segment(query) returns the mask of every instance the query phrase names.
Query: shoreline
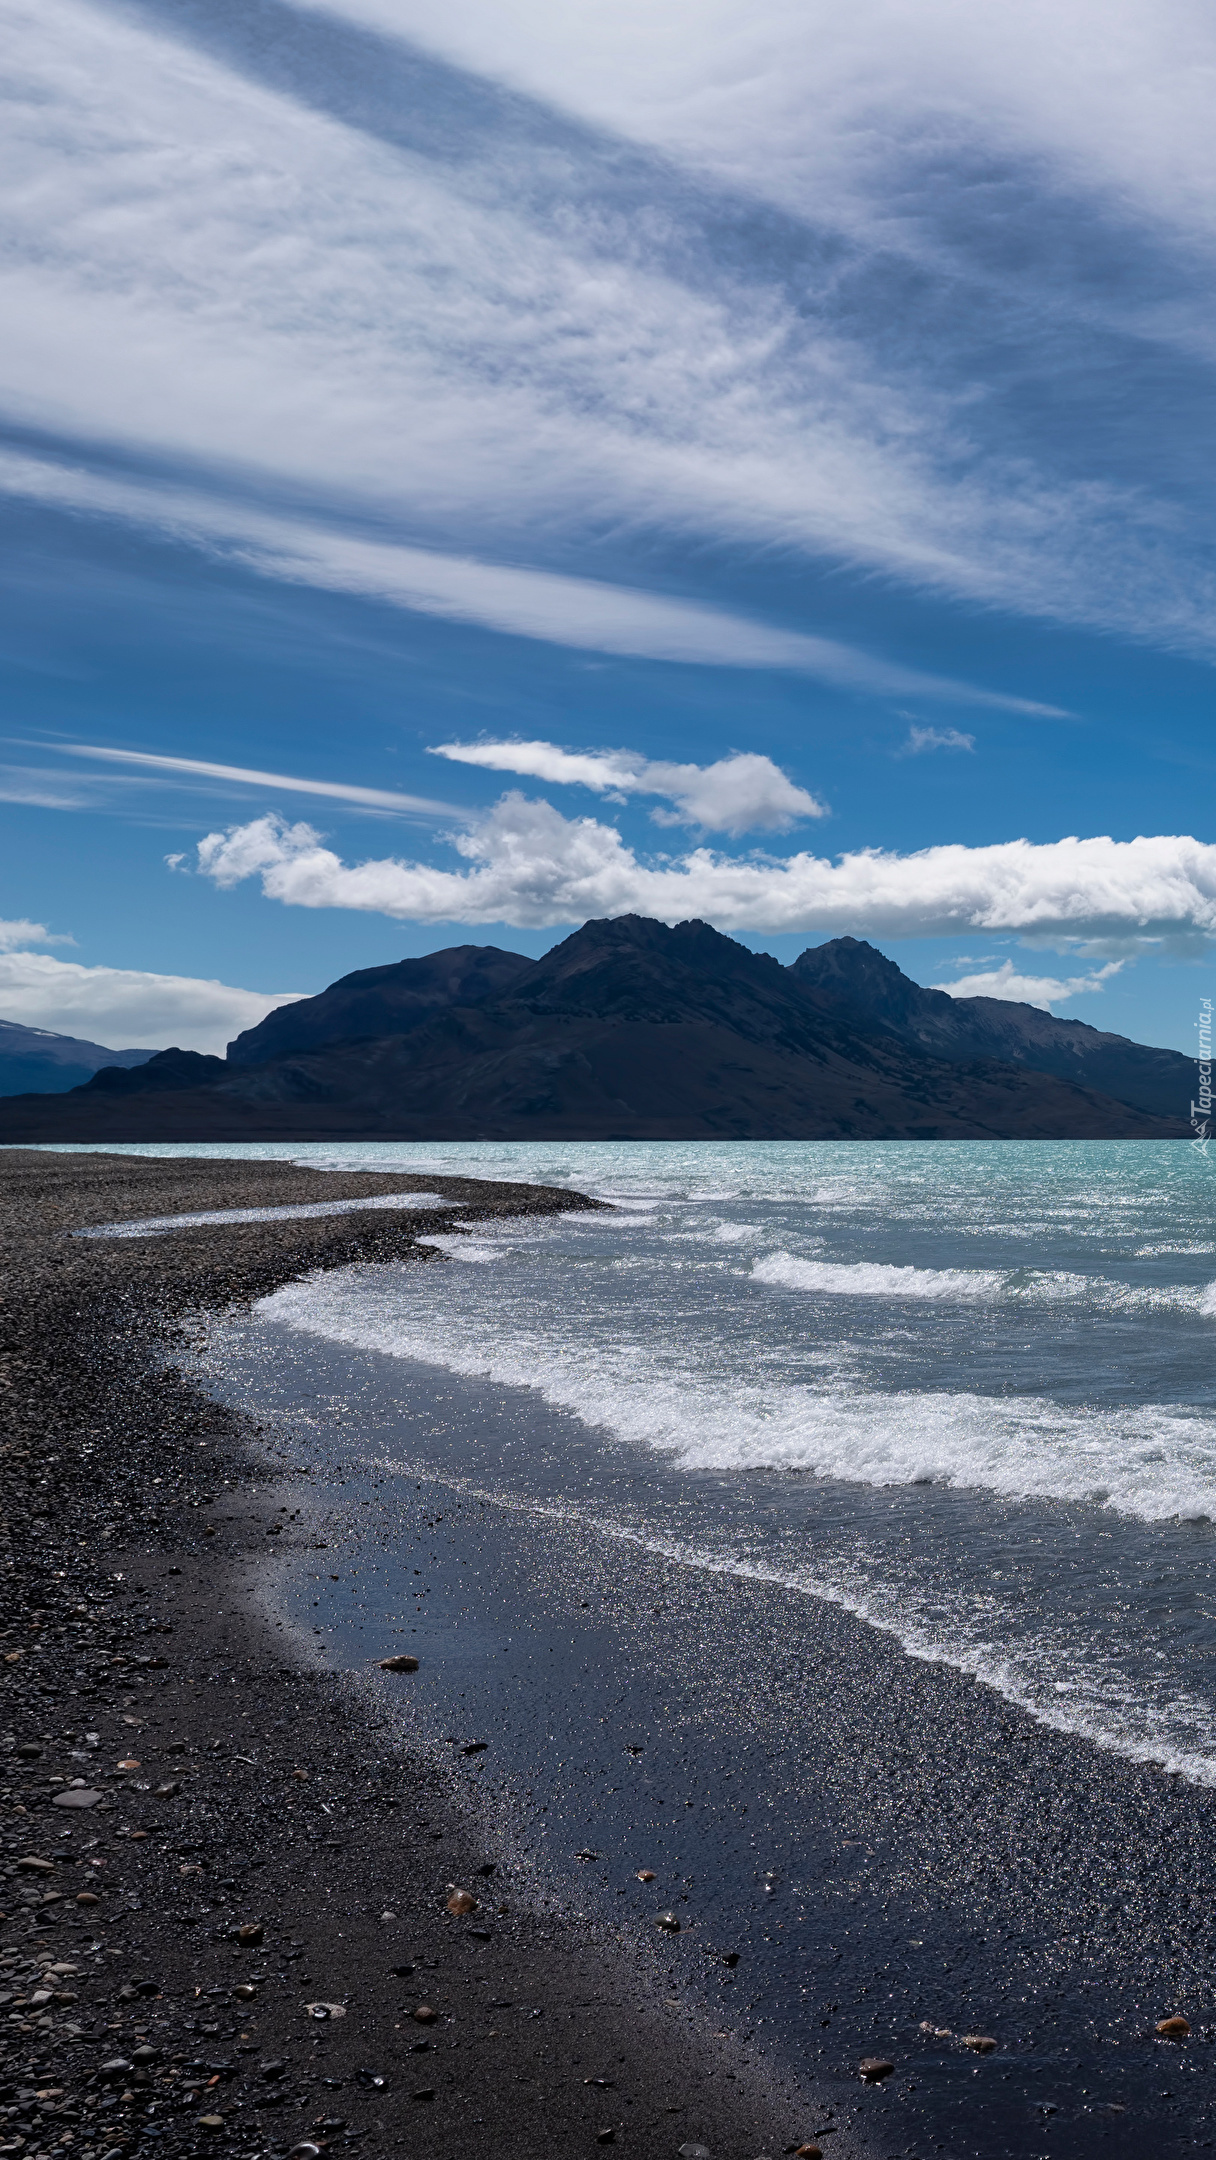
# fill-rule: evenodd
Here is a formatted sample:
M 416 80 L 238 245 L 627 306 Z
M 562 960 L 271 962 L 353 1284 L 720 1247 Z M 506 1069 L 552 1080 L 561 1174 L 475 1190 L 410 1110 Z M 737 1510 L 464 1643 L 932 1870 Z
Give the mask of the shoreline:
M 718 2157 L 792 2150 L 811 2133 L 810 2098 L 733 2055 L 655 1991 L 653 1966 L 632 1961 L 592 1926 L 488 1894 L 499 1864 L 473 1811 L 459 1806 L 431 1765 L 394 1749 L 337 1676 L 291 1651 L 240 1582 L 276 1532 L 256 1432 L 156 1355 L 190 1309 L 222 1309 L 314 1268 L 424 1254 L 415 1239 L 449 1219 L 382 1212 L 217 1226 L 143 1239 L 70 1239 L 69 1230 L 125 1217 L 436 1190 L 467 1205 L 461 1220 L 595 1206 L 569 1191 L 384 1172 L 317 1172 L 274 1163 L 0 1151 L 4 1206 L 3 1406 L 9 1627 L 3 1643 L 6 1865 L 0 1941 L 1 2152 L 87 2155 L 290 2152 L 295 2146 L 463 2155 L 478 2140 L 505 2154 L 569 2154 L 617 2143 L 658 2158 L 702 2142 Z M 451 1883 L 482 1892 L 469 1922 L 445 1911 Z M 831 2139 L 840 2160 L 862 2150 L 847 2133 Z M 92 1802 L 59 1804 L 79 1777 Z M 326 2016 L 305 2016 L 303 1999 L 332 2005 Z
M 674 1985 L 824 2099 L 817 2134 L 848 2126 L 882 2153 L 978 2155 L 987 2160 L 1190 2152 L 1212 2134 L 1210 1977 L 1216 1938 L 1201 1890 L 1214 1860 L 1214 1793 L 1040 1721 L 967 1673 L 909 1655 L 894 1638 L 814 1594 L 626 1539 L 607 1544 L 576 1508 L 521 1498 L 484 1473 L 485 1462 L 578 1451 L 578 1419 L 539 1410 L 525 1390 L 290 1333 L 260 1318 L 231 1356 L 231 1333 L 211 1357 L 218 1390 L 249 1401 L 343 1529 L 327 1555 L 297 1572 L 288 1593 L 299 1617 L 321 1629 L 328 1660 L 356 1672 L 365 1635 L 397 1622 L 428 1676 L 409 1696 L 408 1730 L 461 1775 L 493 1781 L 517 1846 L 558 1903 L 578 1898 L 625 1934 L 652 1926 L 657 1903 L 677 1905 L 683 1933 L 668 1946 Z M 895 2065 L 889 2084 L 860 2089 L 856 2064 L 875 2051 Z M 1184 2048 L 1156 2038 L 1157 2021 L 1181 2010 L 1194 2028 Z M 475 1736 L 487 1749 L 463 1767 L 459 1742 Z M 638 1863 L 659 1871 L 654 1891 L 638 1892 Z M 422 1534 L 409 1525 L 415 1492 L 425 1500 Z M 966 2034 L 996 2042 L 978 2062 Z M 736 1973 L 720 1971 L 726 1949 L 743 1953 Z M 257 1357 L 274 1380 L 256 1385 Z
M 951 1667 L 922 1664 L 862 1620 L 788 1586 L 716 1577 L 671 1555 L 576 1547 L 516 1515 L 441 1506 L 406 1448 L 402 1521 L 426 1532 L 420 1595 L 434 1594 L 417 1685 L 371 1671 L 395 1613 L 351 1602 L 350 1650 L 330 1623 L 346 1593 L 346 1530 L 363 1495 L 348 1440 L 327 1483 L 320 1451 L 258 1416 L 264 1388 L 239 1386 L 226 1409 L 190 1316 L 220 1313 L 316 1267 L 402 1257 L 447 1217 L 376 1212 L 211 1226 L 163 1238 L 70 1239 L 76 1224 L 397 1189 L 462 1195 L 482 1215 L 597 1205 L 565 1190 L 281 1163 L 1 1154 L 9 1302 L 3 1463 L 21 1546 L 8 1576 L 46 1615 L 1 1644 L 11 1738 L 6 1792 L 7 1895 L 1 1941 L 75 1967 L 24 2013 L 0 2003 L 1 2103 L 68 2110 L 2 2151 L 116 2160 L 131 2150 L 254 2157 L 296 2142 L 428 2155 L 494 2149 L 571 2159 L 609 2141 L 670 2160 L 702 2144 L 718 2160 L 791 2152 L 808 2138 L 839 2160 L 1169 2160 L 1213 2142 L 1214 1793 L 1040 1724 Z M 613 1717 L 614 1675 L 646 1721 L 648 1800 L 670 1817 L 693 1777 L 706 1800 L 690 1923 L 660 1962 L 653 1911 L 605 1905 L 661 1818 L 598 1796 L 589 1814 L 561 1792 L 557 1774 Z M 501 1439 L 562 1453 L 578 1421 L 556 1412 L 547 1441 L 530 1390 L 394 1368 L 392 1395 L 457 1448 L 474 1427 L 491 1455 Z M 465 1702 L 464 1684 L 442 1697 L 445 1597 L 465 1597 L 472 1569 L 483 1628 L 522 1627 L 549 1674 L 511 1706 L 484 1657 L 468 1665 L 467 1718 L 425 1731 L 427 1690 L 440 1700 Z M 727 1849 L 733 1777 L 801 1907 L 783 1964 L 744 1942 Z M 599 1888 L 589 1870 L 566 1892 L 519 1833 L 524 1768 L 564 1854 L 595 1848 L 612 1879 Z M 322 1434 L 330 1403 L 366 1411 L 381 1446 L 375 1387 L 318 1364 L 283 1386 Z M 739 1975 L 769 2031 L 706 2013 L 702 1942 L 745 1952 Z M 60 1814 L 50 1779 L 87 1776 L 102 1796 L 85 1812 Z M 434 1740 L 494 1744 L 454 1777 Z M 289 1609 L 311 1567 L 319 1602 L 290 1633 Z M 864 2087 L 857 2062 L 877 2046 L 896 2072 Z M 478 1910 L 463 1921 L 445 1912 L 451 1884 L 472 1889 Z M 707 1675 L 720 1684 L 691 1724 L 677 1714 Z M 1159 2018 L 1181 2012 L 1192 2034 L 1180 2045 L 1156 2038 Z M 125 2129 L 108 2144 L 84 2130 L 104 2110 Z M 996 2048 L 976 2060 L 965 2032 L 992 2035 Z

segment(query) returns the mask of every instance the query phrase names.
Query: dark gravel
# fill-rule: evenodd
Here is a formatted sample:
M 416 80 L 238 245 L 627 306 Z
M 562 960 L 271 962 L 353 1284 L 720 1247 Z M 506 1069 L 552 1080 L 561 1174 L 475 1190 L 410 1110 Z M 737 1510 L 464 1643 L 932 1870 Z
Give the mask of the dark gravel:
M 462 1219 L 593 1206 L 571 1193 L 466 1180 L 312 1173 L 282 1164 L 0 1153 L 4 1286 L 0 1325 L 4 1599 L 0 1963 L 0 2152 L 113 2160 L 127 2153 L 256 2155 L 356 2147 L 366 2153 L 576 2155 L 614 2143 L 659 2160 L 702 2143 L 719 2159 L 794 2150 L 814 2127 L 806 2096 L 782 2092 L 652 1992 L 650 1972 L 582 1929 L 524 1909 L 496 1912 L 492 1931 L 445 1911 L 450 1885 L 471 1887 L 482 1918 L 495 1899 L 493 1852 L 428 1766 L 405 1759 L 328 1672 L 285 1660 L 285 1640 L 242 1601 L 238 1578 L 269 1530 L 253 1431 L 165 1358 L 180 1315 L 257 1296 L 306 1269 L 381 1258 L 442 1265 L 415 1242 L 435 1218 L 383 1214 L 202 1229 L 134 1241 L 75 1241 L 73 1228 L 145 1215 L 427 1189 L 467 1203 Z M 93 1803 L 60 1804 L 79 1779 Z M 857 2148 L 835 2136 L 837 2160 Z

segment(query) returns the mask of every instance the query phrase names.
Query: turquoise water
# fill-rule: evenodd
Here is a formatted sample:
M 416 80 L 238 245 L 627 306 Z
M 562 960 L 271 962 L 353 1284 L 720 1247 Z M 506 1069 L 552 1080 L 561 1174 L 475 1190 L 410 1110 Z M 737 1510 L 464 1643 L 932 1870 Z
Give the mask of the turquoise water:
M 616 1212 L 453 1231 L 435 1240 L 454 1265 L 356 1267 L 290 1285 L 262 1303 L 256 1325 L 299 1355 L 311 1341 L 493 1381 L 576 1418 L 582 1439 L 564 1466 L 490 1459 L 473 1431 L 453 1436 L 442 1474 L 513 1501 L 563 1507 L 605 1540 L 639 1540 L 705 1571 L 760 1574 L 844 1604 L 920 1656 L 961 1666 L 1046 1721 L 1216 1784 L 1216 1252 L 1212 1167 L 1185 1143 L 846 1144 L 373 1144 L 142 1149 L 565 1183 L 614 1202 Z M 387 1417 L 378 1440 L 374 1415 L 361 1445 L 398 1472 Z

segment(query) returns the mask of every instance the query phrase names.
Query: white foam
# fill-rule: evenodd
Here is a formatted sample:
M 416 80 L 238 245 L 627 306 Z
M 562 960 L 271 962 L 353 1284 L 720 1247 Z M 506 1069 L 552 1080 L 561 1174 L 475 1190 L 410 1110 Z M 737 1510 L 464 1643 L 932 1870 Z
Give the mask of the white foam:
M 455 1234 L 430 1236 L 417 1240 L 420 1245 L 437 1248 L 452 1259 L 477 1264 L 493 1263 L 504 1257 L 509 1248 L 505 1243 L 494 1243 L 478 1240 L 468 1236 Z
M 364 1210 L 431 1210 L 439 1208 L 456 1210 L 461 1206 L 436 1193 L 396 1193 L 369 1197 L 304 1204 L 193 1212 L 107 1224 L 74 1231 L 74 1236 L 86 1238 L 124 1238 L 163 1234 L 182 1228 L 267 1221 L 329 1217 Z
M 1129 1284 L 1110 1278 L 1064 1270 L 1003 1270 L 921 1269 L 912 1266 L 873 1262 L 840 1263 L 811 1259 L 780 1250 L 755 1261 L 751 1279 L 771 1286 L 815 1295 L 900 1300 L 988 1302 L 1003 1299 L 1024 1303 L 1082 1302 L 1105 1312 L 1187 1311 L 1205 1318 L 1216 1318 L 1216 1282 L 1203 1289 L 1185 1285 Z
M 690 1469 L 732 1471 L 777 1468 L 879 1487 L 935 1482 L 1008 1496 L 1084 1501 L 1147 1521 L 1216 1518 L 1216 1418 L 1158 1407 L 1094 1409 L 1061 1404 L 1046 1398 L 907 1390 L 884 1392 L 851 1384 L 846 1361 L 820 1385 L 782 1379 L 753 1379 L 722 1362 L 694 1368 L 658 1344 L 601 1341 L 552 1314 L 553 1333 L 543 1331 L 519 1301 L 446 1301 L 412 1279 L 410 1270 L 354 1268 L 287 1285 L 258 1306 L 267 1317 L 336 1341 L 530 1389 L 624 1443 L 661 1452 Z M 502 1246 L 470 1250 L 472 1240 L 435 1240 L 459 1256 L 499 1258 Z
M 919 1269 L 912 1266 L 865 1262 L 839 1263 L 803 1258 L 785 1251 L 778 1251 L 757 1260 L 752 1269 L 753 1279 L 763 1283 L 825 1295 L 897 1298 L 985 1300 L 999 1296 L 1008 1278 L 997 1271 Z

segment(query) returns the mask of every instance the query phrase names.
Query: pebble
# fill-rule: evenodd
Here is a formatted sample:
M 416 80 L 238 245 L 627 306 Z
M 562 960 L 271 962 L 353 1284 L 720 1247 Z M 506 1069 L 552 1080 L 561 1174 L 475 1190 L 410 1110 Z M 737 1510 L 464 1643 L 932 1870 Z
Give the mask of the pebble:
M 963 2044 L 975 2053 L 986 2054 L 993 2052 L 998 2044 L 993 2037 L 973 2034 L 963 2035 Z
M 91 1808 L 104 1797 L 100 1791 L 84 1787 L 72 1787 L 54 1794 L 51 1803 L 56 1806 L 77 1809 Z
M 694 2142 L 689 2142 L 682 2145 L 678 2150 L 677 2160 L 712 2160 L 710 2149 L 702 2144 Z
M 406 1654 L 398 1654 L 379 1661 L 379 1669 L 390 1672 L 413 1672 L 419 1670 L 419 1662 L 416 1657 Z
M 812 2142 L 803 2144 L 796 2148 L 795 2160 L 823 2160 L 822 2149 L 816 2144 Z
M 414 2021 L 421 2024 L 429 2024 L 435 2022 L 438 2014 L 433 2007 L 426 2003 L 420 2003 L 411 2014 Z
M 660 1913 L 657 1917 L 657 1925 L 666 1931 L 674 1933 L 681 1931 L 681 1923 L 679 1917 L 671 1910 Z
M 894 2064 L 882 2058 L 868 2057 L 861 2060 L 858 2067 L 860 2075 L 865 2082 L 877 2083 L 894 2072 Z
M 607 2145 L 615 2143 L 616 2134 L 614 2128 L 605 2128 L 596 2133 L 596 2144 Z
M 644 1883 L 649 1883 L 656 1879 L 655 1871 L 648 1869 L 637 1870 L 636 1879 Z
M 1189 2021 L 1181 2015 L 1171 2015 L 1159 2021 L 1155 2028 L 1158 2036 L 1170 2039 L 1180 2039 L 1189 2037 L 1191 2030 Z
M 454 1887 L 446 1902 L 446 1908 L 449 1913 L 460 1916 L 476 1910 L 478 1902 L 474 1896 L 466 1890 Z
M 249 1947 L 255 1946 L 263 1942 L 264 1930 L 262 1923 L 251 1923 L 242 1924 L 238 1930 L 237 1939 L 241 1945 Z
M 288 2160 L 320 2160 L 321 2147 L 307 2139 L 298 2143 L 290 2149 Z
M 198 2117 L 199 2128 L 209 2131 L 215 2131 L 222 2130 L 224 2126 L 223 2117 L 216 2114 L 209 2114 Z

